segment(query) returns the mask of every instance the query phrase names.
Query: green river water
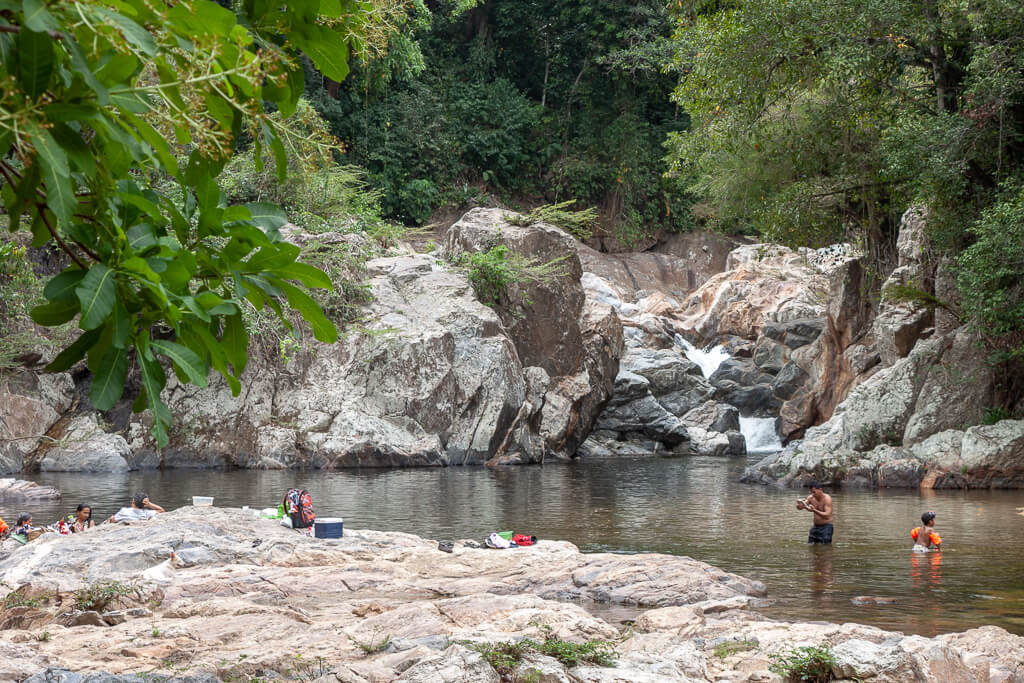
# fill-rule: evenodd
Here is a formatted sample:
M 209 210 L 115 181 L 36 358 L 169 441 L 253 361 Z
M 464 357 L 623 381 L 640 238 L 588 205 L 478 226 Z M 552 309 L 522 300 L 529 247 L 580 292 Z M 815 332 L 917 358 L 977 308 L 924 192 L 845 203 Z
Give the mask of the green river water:
M 1016 508 L 1024 506 L 1024 491 L 833 491 L 836 519 L 835 543 L 830 547 L 810 547 L 805 543 L 811 515 L 794 510 L 798 492 L 737 483 L 748 460 L 694 457 L 592 460 L 538 467 L 393 469 L 331 472 L 259 471 L 210 472 L 185 470 L 115 474 L 38 474 L 30 478 L 60 487 L 63 501 L 36 505 L 30 510 L 37 523 L 49 523 L 81 502 L 93 504 L 96 518 L 109 516 L 136 490 L 146 490 L 153 500 L 170 509 L 190 503 L 192 495 L 213 495 L 217 506 L 273 506 L 291 485 L 310 490 L 319 516 L 344 516 L 345 527 L 405 531 L 433 539 L 484 538 L 489 531 L 508 529 L 573 542 L 586 552 L 652 552 L 687 555 L 766 583 L 772 603 L 764 612 L 776 618 L 859 622 L 927 636 L 991 623 L 1024 635 L 1024 518 Z M 941 554 L 913 555 L 909 532 L 926 508 L 935 511 L 945 550 Z M 896 603 L 856 606 L 851 600 L 859 596 L 896 598 Z M 0 515 L 11 523 L 20 509 L 0 500 Z

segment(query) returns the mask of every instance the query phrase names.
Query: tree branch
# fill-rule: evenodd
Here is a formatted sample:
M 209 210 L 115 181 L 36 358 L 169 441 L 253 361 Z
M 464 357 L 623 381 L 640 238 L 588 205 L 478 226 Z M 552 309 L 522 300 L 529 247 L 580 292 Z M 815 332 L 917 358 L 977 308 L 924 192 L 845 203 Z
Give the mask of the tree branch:
M 47 206 L 42 203 L 37 203 L 36 206 L 41 218 L 51 235 L 62 249 L 64 250 L 77 265 L 84 270 L 88 270 L 88 267 L 80 258 L 66 243 L 59 235 L 47 217 L 45 211 Z
M 0 24 L 0 33 L 18 33 L 21 31 L 21 27 L 7 24 Z M 64 38 L 63 34 L 57 31 L 45 31 L 49 36 L 55 40 L 63 40 Z

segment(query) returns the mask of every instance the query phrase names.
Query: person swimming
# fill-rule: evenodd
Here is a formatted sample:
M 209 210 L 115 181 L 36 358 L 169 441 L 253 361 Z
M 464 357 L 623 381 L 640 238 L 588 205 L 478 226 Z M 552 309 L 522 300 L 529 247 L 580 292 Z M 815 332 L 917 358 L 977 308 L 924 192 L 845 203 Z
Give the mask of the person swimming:
M 941 538 L 935 529 L 935 512 L 927 511 L 921 515 L 922 526 L 916 527 L 910 531 L 911 536 L 914 541 L 913 552 L 919 552 L 940 551 L 942 542 Z

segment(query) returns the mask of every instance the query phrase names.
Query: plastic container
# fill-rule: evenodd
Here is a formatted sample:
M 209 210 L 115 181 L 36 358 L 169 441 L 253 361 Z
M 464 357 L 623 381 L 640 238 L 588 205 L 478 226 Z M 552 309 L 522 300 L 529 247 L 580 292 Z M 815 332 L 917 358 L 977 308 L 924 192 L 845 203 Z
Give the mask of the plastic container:
M 343 538 L 343 518 L 317 518 L 314 522 L 314 535 L 316 538 L 329 539 Z
M 205 496 L 192 496 L 192 506 L 212 506 L 214 498 Z

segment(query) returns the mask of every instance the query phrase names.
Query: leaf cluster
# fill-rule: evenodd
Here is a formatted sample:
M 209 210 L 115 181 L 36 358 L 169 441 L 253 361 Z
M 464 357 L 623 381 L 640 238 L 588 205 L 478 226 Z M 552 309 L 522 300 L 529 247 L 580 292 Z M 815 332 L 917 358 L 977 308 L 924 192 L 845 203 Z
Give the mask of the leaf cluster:
M 278 180 L 325 164 L 337 147 L 335 141 L 282 125 L 296 111 L 305 83 L 300 54 L 311 60 L 324 75 L 339 82 L 347 76 L 349 49 L 365 49 L 383 35 L 373 4 L 333 0 L 239 1 L 229 10 L 212 0 L 154 3 L 147 0 L 0 0 L 0 194 L 13 231 L 31 232 L 33 247 L 53 243 L 63 251 L 69 265 L 42 290 L 47 301 L 32 310 L 32 320 L 46 327 L 77 320 L 82 334 L 47 366 L 50 371 L 66 370 L 84 358 L 93 376 L 89 397 L 94 407 L 107 410 L 122 398 L 129 372 L 137 371 L 142 383 L 132 408 L 151 411 L 156 444 L 167 445 L 171 414 L 160 398 L 170 368 L 180 381 L 205 386 L 211 369 L 223 375 L 236 395 L 247 360 L 248 335 L 242 320 L 243 307 L 269 308 L 289 326 L 284 307 L 298 311 L 321 342 L 335 342 L 338 333 L 306 288 L 332 288 L 325 273 L 298 260 L 300 250 L 279 236 L 287 217 L 279 207 L 261 200 L 231 205 L 217 180 L 239 143 L 250 139 L 256 165 L 262 170 L 265 149 L 273 158 Z M 308 165 L 289 169 L 289 151 Z

